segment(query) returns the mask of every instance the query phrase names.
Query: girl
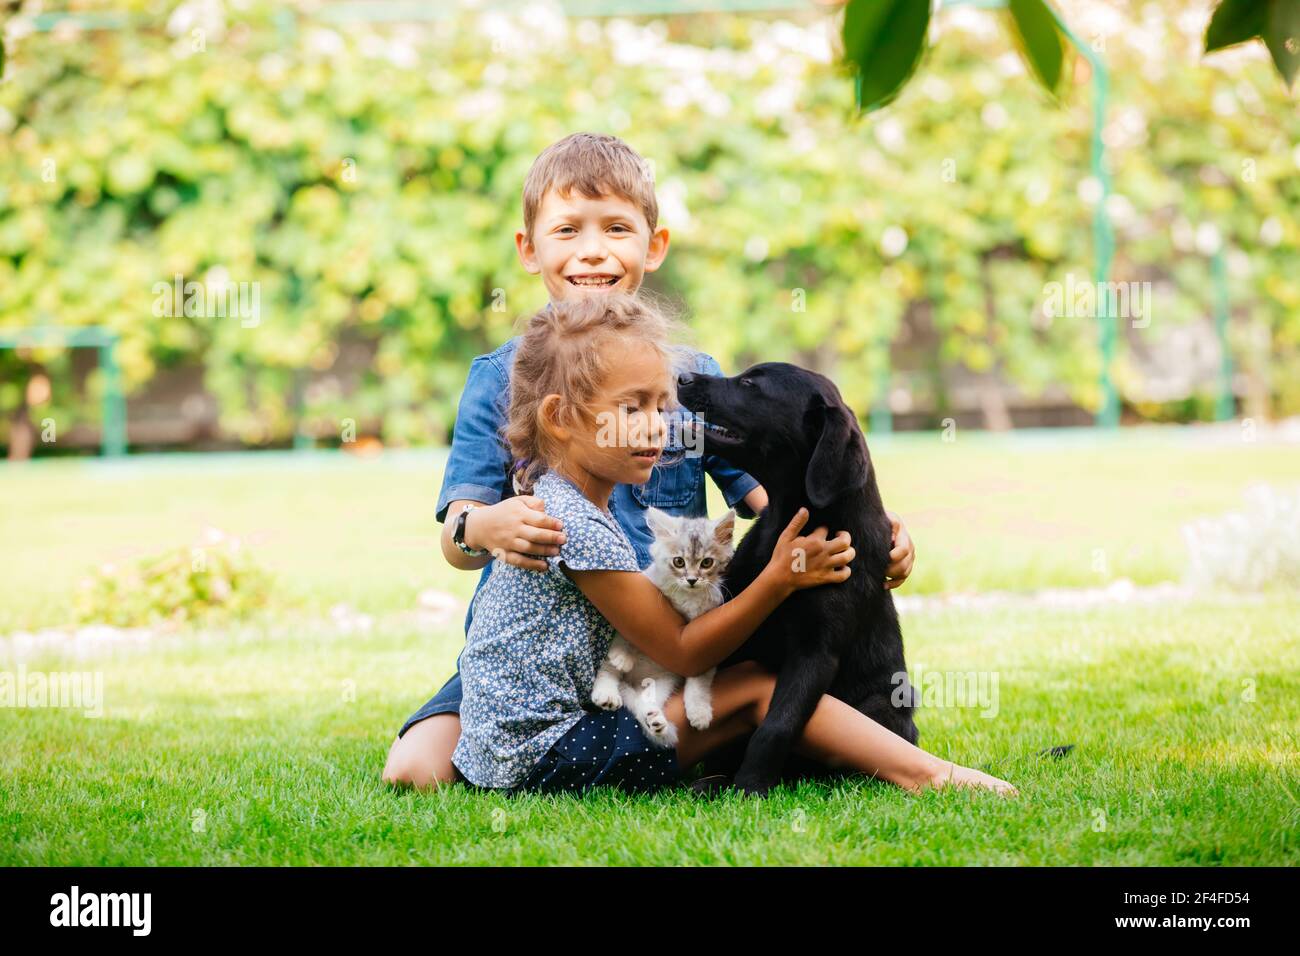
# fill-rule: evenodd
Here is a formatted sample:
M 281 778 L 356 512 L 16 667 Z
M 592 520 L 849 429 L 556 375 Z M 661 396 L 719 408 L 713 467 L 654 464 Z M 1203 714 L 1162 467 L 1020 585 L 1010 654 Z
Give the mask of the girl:
M 667 320 L 646 303 L 619 293 L 551 304 L 532 318 L 515 357 L 506 436 L 514 455 L 528 463 L 516 476 L 523 489 L 545 502 L 546 512 L 563 521 L 566 538 L 541 575 L 497 560 L 479 596 L 459 668 L 464 689 L 460 738 L 451 760 L 468 783 L 485 788 L 534 791 L 583 790 L 598 784 L 638 791 L 671 784 L 686 767 L 762 722 L 776 679 L 751 664 L 719 670 L 713 685 L 713 722 L 702 731 L 687 723 L 680 694 L 669 699 L 664 713 L 679 729 L 676 749 L 655 748 L 627 710 L 589 710 L 593 678 L 616 631 L 669 670 L 686 675 L 700 674 L 730 656 L 781 601 L 796 589 L 846 581 L 855 552 L 845 533 L 829 539 L 825 527 L 802 536 L 808 513 L 802 509 L 781 536 L 768 567 L 752 585 L 731 600 L 688 624 L 639 568 L 638 557 L 609 507 L 615 485 L 645 483 L 666 442 L 663 411 L 676 398 Z M 1015 792 L 1006 782 L 928 755 L 840 701 L 824 696 L 802 732 L 801 751 L 825 763 L 860 770 L 914 791 L 952 783 Z

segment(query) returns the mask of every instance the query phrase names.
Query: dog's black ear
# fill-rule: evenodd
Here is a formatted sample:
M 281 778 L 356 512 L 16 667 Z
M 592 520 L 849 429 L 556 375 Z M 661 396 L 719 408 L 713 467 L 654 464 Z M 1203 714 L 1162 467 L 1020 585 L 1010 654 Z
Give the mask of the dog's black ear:
M 821 430 L 807 467 L 805 483 L 808 500 L 813 507 L 824 508 L 841 495 L 861 487 L 867 482 L 870 472 L 870 463 L 866 446 L 852 411 L 842 403 L 819 406 L 811 417 L 811 428 L 817 428 L 817 419 L 821 418 Z

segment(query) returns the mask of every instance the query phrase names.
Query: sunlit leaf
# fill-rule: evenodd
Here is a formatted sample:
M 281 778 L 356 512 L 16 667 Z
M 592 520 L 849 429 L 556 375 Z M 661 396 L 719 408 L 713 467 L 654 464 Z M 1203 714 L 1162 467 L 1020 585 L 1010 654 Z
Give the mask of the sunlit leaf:
M 1289 88 L 1293 83 L 1297 70 L 1300 66 L 1300 0 L 1273 0 L 1269 3 L 1264 40 L 1276 67 Z
M 885 106 L 897 96 L 918 65 L 924 51 L 930 15 L 929 0 L 850 0 L 845 12 L 843 35 L 846 60 L 857 68 L 857 101 L 860 109 L 869 112 Z
M 1300 65 L 1300 0 L 1224 0 L 1214 11 L 1205 35 L 1205 52 L 1209 53 L 1257 38 L 1263 41 L 1279 74 L 1290 88 Z
M 1265 29 L 1268 0 L 1224 0 L 1213 13 L 1205 35 L 1205 53 L 1213 52 L 1263 35 Z
M 1059 96 L 1066 74 L 1065 67 L 1069 50 L 1069 42 L 1044 0 L 1008 0 L 1008 15 L 1012 33 L 1022 57 L 1033 74 L 1052 96 Z

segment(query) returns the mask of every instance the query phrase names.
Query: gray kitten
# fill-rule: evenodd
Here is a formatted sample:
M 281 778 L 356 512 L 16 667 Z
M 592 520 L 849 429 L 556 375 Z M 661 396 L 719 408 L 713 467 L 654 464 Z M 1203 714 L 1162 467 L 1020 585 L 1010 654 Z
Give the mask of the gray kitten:
M 689 621 L 723 603 L 722 575 L 733 554 L 734 509 L 717 519 L 674 517 L 651 506 L 647 511 L 647 524 L 656 538 L 651 546 L 652 565 L 645 572 L 679 613 Z M 680 685 L 682 678 L 660 666 L 620 636 L 615 637 L 595 678 L 591 700 L 608 711 L 625 705 L 635 716 L 650 740 L 663 748 L 677 745 L 677 729 L 663 714 L 664 703 Z M 706 729 L 712 720 L 711 687 L 716 668 L 696 677 L 686 678 L 683 693 L 685 711 L 692 728 Z

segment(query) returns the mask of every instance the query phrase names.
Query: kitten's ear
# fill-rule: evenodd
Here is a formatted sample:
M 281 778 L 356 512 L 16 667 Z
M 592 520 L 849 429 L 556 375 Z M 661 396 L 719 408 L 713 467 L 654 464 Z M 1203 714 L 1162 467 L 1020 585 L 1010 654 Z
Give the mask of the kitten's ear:
M 654 507 L 648 507 L 646 511 L 646 518 L 647 526 L 654 535 L 659 536 L 672 535 L 675 531 L 675 519 L 670 515 Z
M 730 509 L 714 523 L 714 537 L 722 545 L 730 546 L 733 539 L 735 522 L 737 515 L 735 509 Z

